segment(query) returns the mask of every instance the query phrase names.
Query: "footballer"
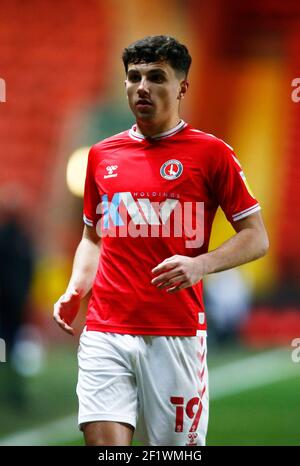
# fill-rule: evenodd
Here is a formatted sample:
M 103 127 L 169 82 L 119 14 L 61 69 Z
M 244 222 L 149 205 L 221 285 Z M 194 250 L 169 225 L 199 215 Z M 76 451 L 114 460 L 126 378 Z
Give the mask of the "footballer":
M 207 327 L 202 291 L 202 280 L 206 275 L 232 268 L 264 256 L 268 249 L 268 239 L 257 200 L 248 188 L 242 168 L 232 148 L 217 137 L 194 128 L 180 117 L 180 103 L 189 90 L 188 73 L 192 61 L 187 47 L 168 35 L 146 37 L 128 46 L 122 56 L 126 75 L 125 86 L 129 106 L 135 118 L 135 124 L 131 128 L 97 143 L 90 149 L 85 184 L 83 221 L 83 235 L 75 255 L 72 273 L 66 292 L 54 306 L 54 319 L 65 332 L 74 334 L 72 323 L 79 309 L 80 301 L 92 288 L 85 325 L 80 338 L 78 357 L 79 368 L 77 390 L 79 405 L 78 424 L 84 435 L 86 445 L 131 445 L 134 434 L 145 445 L 204 445 L 208 426 L 209 398 L 206 337 Z M 208 252 L 209 241 L 214 218 L 219 205 L 236 233 L 216 249 Z

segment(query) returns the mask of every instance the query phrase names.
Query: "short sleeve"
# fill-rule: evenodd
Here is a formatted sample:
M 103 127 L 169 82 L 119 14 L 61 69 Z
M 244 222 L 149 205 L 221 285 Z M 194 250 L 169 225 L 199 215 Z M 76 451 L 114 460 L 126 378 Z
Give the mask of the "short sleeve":
M 214 174 L 214 193 L 220 206 L 224 212 L 228 220 L 232 222 L 240 220 L 250 215 L 255 212 L 260 210 L 259 204 L 248 185 L 243 171 L 241 165 L 231 147 L 226 144 L 222 141 L 220 141 L 216 170 Z
M 98 205 L 100 201 L 100 197 L 96 182 L 95 175 L 95 152 L 92 146 L 89 152 L 87 168 L 85 181 L 84 196 L 83 218 L 84 222 L 87 226 L 96 226 L 97 220 L 99 216 L 96 213 Z

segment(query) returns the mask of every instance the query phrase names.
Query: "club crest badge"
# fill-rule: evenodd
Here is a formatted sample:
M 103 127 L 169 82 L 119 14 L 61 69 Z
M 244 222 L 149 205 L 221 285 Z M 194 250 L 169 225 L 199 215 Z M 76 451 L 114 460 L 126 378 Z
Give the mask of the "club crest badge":
M 181 162 L 175 159 L 171 159 L 166 162 L 162 165 L 160 169 L 160 173 L 162 177 L 168 180 L 173 180 L 179 178 L 183 171 L 183 166 Z

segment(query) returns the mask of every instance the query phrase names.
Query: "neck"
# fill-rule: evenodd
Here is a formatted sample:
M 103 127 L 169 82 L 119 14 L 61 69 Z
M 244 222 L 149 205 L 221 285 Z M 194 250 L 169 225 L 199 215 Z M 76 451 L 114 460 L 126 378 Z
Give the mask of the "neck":
M 166 121 L 162 122 L 158 122 L 141 120 L 137 119 L 136 121 L 137 125 L 137 132 L 141 133 L 143 136 L 147 137 L 151 137 L 164 132 L 168 131 L 177 126 L 181 119 L 180 118 L 178 114 Z

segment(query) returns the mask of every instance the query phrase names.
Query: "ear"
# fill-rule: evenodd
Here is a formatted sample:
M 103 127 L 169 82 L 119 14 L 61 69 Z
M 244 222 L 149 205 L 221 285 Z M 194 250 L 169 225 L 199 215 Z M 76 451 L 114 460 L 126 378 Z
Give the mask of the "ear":
M 124 85 L 126 93 L 126 97 L 128 100 L 127 89 L 127 79 L 124 80 Z
M 189 82 L 187 80 L 183 80 L 180 84 L 180 98 L 184 98 L 185 94 L 186 94 L 189 86 Z

